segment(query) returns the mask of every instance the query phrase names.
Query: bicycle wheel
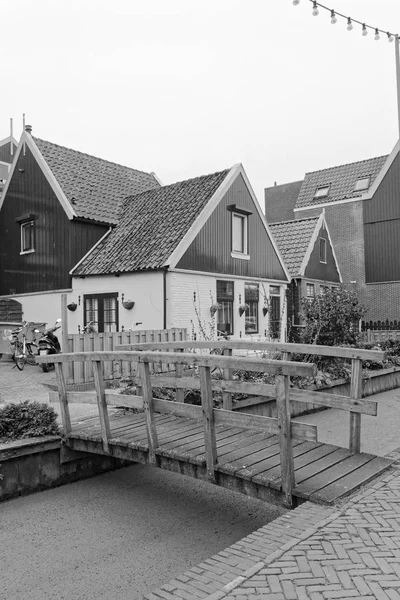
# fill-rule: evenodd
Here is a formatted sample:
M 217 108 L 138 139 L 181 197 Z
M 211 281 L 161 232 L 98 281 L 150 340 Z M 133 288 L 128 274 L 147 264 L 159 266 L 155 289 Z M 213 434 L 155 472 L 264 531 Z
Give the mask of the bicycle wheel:
M 23 353 L 23 346 L 21 342 L 17 342 L 15 346 L 15 349 L 14 360 L 18 369 L 21 371 L 24 369 L 26 357 Z
M 36 363 L 35 358 L 36 354 L 33 352 L 32 347 L 30 344 L 27 344 L 26 347 L 27 352 L 26 357 L 26 361 L 31 365 L 35 365 Z

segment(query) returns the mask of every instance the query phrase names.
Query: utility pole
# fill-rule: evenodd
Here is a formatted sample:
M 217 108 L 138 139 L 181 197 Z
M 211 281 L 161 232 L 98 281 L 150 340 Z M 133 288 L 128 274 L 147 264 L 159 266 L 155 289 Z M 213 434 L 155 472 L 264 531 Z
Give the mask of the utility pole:
M 396 71 L 397 93 L 398 122 L 399 134 L 399 140 L 400 138 L 400 54 L 399 56 L 400 48 L 399 36 L 397 33 L 395 36 L 395 49 Z

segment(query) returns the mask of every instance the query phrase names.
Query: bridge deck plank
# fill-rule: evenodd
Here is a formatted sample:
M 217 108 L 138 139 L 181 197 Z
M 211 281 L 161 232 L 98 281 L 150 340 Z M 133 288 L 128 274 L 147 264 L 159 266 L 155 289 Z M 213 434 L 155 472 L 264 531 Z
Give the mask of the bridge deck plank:
M 293 446 L 295 477 L 296 485 L 293 493 L 301 502 L 307 499 L 319 503 L 330 504 L 353 491 L 389 467 L 390 460 L 367 454 L 351 454 L 348 450 L 331 445 L 294 439 Z M 215 426 L 218 453 L 217 482 L 230 488 L 249 493 L 250 488 L 256 497 L 269 497 L 262 490 L 281 495 L 280 457 L 279 440 L 277 435 L 253 429 L 249 430 L 224 424 Z M 197 477 L 205 478 L 205 453 L 203 425 L 201 421 L 173 415 L 156 413 L 155 418 L 159 444 L 156 453 L 159 466 Z M 113 455 L 148 463 L 148 445 L 144 413 L 115 410 L 109 413 L 111 431 L 110 450 Z M 68 444 L 77 449 L 87 446 L 90 452 L 105 453 L 102 449 L 100 420 L 92 417 L 73 422 Z

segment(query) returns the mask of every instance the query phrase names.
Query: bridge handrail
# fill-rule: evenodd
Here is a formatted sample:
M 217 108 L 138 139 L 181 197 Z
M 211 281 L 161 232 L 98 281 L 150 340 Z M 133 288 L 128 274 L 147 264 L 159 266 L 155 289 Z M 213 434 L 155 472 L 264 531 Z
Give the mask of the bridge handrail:
M 275 351 L 279 351 L 287 353 L 338 357 L 342 358 L 379 361 L 383 361 L 387 355 L 384 351 L 345 347 L 327 346 L 310 344 L 290 343 L 237 340 L 197 341 L 174 342 L 147 342 L 136 344 L 122 344 L 115 347 L 116 351 L 155 350 L 169 349 L 172 350 L 181 350 L 190 348 L 197 349 L 236 349 L 262 351 L 262 350 Z

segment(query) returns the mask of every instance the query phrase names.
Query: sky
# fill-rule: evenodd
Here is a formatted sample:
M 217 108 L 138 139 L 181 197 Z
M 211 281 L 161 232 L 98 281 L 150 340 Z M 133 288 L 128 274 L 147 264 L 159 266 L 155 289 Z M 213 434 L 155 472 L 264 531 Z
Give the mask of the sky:
M 210 173 L 242 163 L 262 207 L 265 187 L 302 179 L 307 172 L 390 153 L 399 136 L 395 58 L 395 43 L 374 40 L 373 31 L 363 38 L 359 24 L 349 33 L 342 18 L 332 26 L 329 13 L 321 8 L 319 16 L 312 16 L 312 2 L 301 0 L 297 7 L 289 0 L 37 0 L 2 0 L 0 127 L 0 140 L 10 135 L 10 117 L 18 140 L 22 130 L 22 114 L 33 129 L 34 136 L 147 172 L 155 172 L 163 185 Z M 400 0 L 325 0 L 322 4 L 382 30 L 400 34 Z

